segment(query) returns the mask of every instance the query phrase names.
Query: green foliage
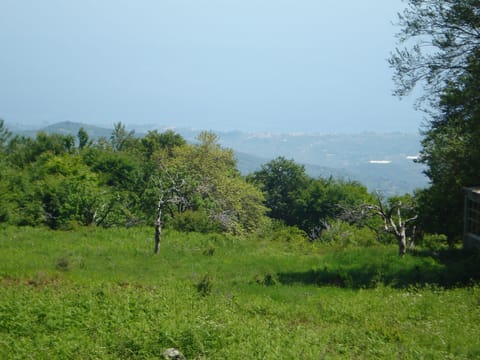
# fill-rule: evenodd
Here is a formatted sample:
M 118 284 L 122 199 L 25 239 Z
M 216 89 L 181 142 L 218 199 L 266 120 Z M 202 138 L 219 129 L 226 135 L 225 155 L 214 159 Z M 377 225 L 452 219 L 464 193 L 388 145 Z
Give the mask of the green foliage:
M 375 236 L 376 234 L 373 230 L 367 227 L 359 227 L 355 225 L 351 225 L 346 222 L 340 221 L 337 220 L 330 225 L 331 226 L 323 231 L 321 237 L 317 240 L 322 243 L 334 245 L 347 246 L 370 246 L 377 245 L 378 241 Z
M 373 198 L 368 192 L 367 188 L 357 182 L 340 180 L 319 178 L 311 181 L 306 189 L 302 193 L 297 206 L 298 225 L 306 231 L 310 232 L 321 224 L 320 220 L 328 224 L 338 219 L 343 215 L 344 209 L 354 207 L 362 204 L 371 202 Z M 311 238 L 315 239 L 315 235 Z
M 398 37 L 400 45 L 406 44 L 405 48 L 396 49 L 389 61 L 395 72 L 394 79 L 397 86 L 396 94 L 402 96 L 407 94 L 419 83 L 423 83 L 424 98 L 436 101 L 439 93 L 443 91 L 445 85 L 449 83 L 455 83 L 463 74 L 469 59 L 475 58 L 480 45 L 478 31 L 480 22 L 479 5 L 477 1 L 467 0 L 407 0 L 405 10 L 399 14 L 399 24 L 401 28 Z
M 196 144 L 189 144 L 179 135 L 171 131 L 161 133 L 152 130 L 142 138 L 135 138 L 133 131 L 127 131 L 123 123 L 116 123 L 110 139 L 103 138 L 93 142 L 83 127 L 78 130 L 78 148 L 72 136 L 37 134 L 36 138 L 14 137 L 5 145 L 5 155 L 0 158 L 0 198 L 4 204 L 0 212 L 0 221 L 20 225 L 33 225 L 44 224 L 56 229 L 70 229 L 79 225 L 128 226 L 154 223 L 160 196 L 174 179 L 181 187 L 169 193 L 162 214 L 162 222 L 173 229 L 206 233 L 219 231 L 237 235 L 257 233 L 269 229 L 270 218 L 265 215 L 269 212 L 272 217 L 298 227 L 311 235 L 321 225 L 337 219 L 341 212 L 341 207 L 364 201 L 369 196 L 365 188 L 357 183 L 331 179 L 312 179 L 306 176 L 303 166 L 280 157 L 265 165 L 262 170 L 252 175 L 248 181 L 239 173 L 233 151 L 221 147 L 215 134 L 203 131 L 198 137 Z
M 10 164 L 18 168 L 23 168 L 36 161 L 41 157 L 46 157 L 50 155 L 62 155 L 73 151 L 75 143 L 75 138 L 70 135 L 50 134 L 50 135 L 44 132 L 38 132 L 35 139 L 25 137 L 17 135 L 10 140 L 6 149 L 7 158 Z
M 58 258 L 56 262 L 56 269 L 60 270 L 61 271 L 68 271 L 70 268 L 70 261 L 69 257 L 63 256 L 59 258 Z
M 196 288 L 198 292 L 201 296 L 205 296 L 209 295 L 212 291 L 213 285 L 213 279 L 209 274 L 205 274 L 201 279 L 196 285 Z
M 37 188 L 34 186 L 30 172 L 26 170 L 15 170 L 7 166 L 0 176 L 0 181 L 1 191 L 0 198 L 2 201 L 2 220 L 15 225 L 38 225 L 42 223 L 44 219 L 41 201 L 37 196 Z
M 462 83 L 449 85 L 441 95 L 438 114 L 433 118 L 422 142 L 423 147 L 421 161 L 428 166 L 427 174 L 431 180 L 432 187 L 419 193 L 419 203 L 422 209 L 420 221 L 425 232 L 438 232 L 446 234 L 449 238 L 450 243 L 461 238 L 463 227 L 463 188 L 480 184 L 480 176 L 477 170 L 480 165 L 480 152 L 478 144 L 480 129 L 478 118 L 480 109 L 479 105 L 480 95 L 477 84 L 480 77 L 480 63 L 475 60 L 468 68 L 467 74 L 460 79 Z
M 170 130 L 165 131 L 164 133 L 160 133 L 156 130 L 150 131 L 141 140 L 142 152 L 147 158 L 151 158 L 153 154 L 161 150 L 168 150 L 170 155 L 175 147 L 181 147 L 186 145 L 185 139 L 180 135 Z
M 46 158 L 44 163 L 32 170 L 37 196 L 41 201 L 46 224 L 53 228 L 63 227 L 73 221 L 77 221 L 84 225 L 94 224 L 97 211 L 101 197 L 101 191 L 97 186 L 97 180 L 95 174 L 84 164 L 79 156 L 73 155 L 64 155 Z
M 265 216 L 266 210 L 262 203 L 263 197 L 260 191 L 250 184 L 247 184 L 238 172 L 232 150 L 220 148 L 217 137 L 212 133 L 204 132 L 198 136 L 199 144 L 176 147 L 172 150 L 172 157 L 159 159 L 162 169 L 168 169 L 168 174 L 174 174 L 184 180 L 186 191 L 182 196 L 186 198 L 190 210 L 201 210 L 210 218 L 214 220 L 214 224 L 221 224 L 222 230 L 234 234 L 239 234 L 251 232 L 267 223 Z
M 88 133 L 81 127 L 78 132 L 78 148 L 72 136 L 50 135 L 40 132 L 35 138 L 15 137 L 9 141 L 0 160 L 0 198 L 4 205 L 0 211 L 0 221 L 18 225 L 34 225 L 44 224 L 55 229 L 72 229 L 80 225 L 113 226 L 134 226 L 155 223 L 160 198 L 164 196 L 161 215 L 162 224 L 176 230 L 202 233 L 219 232 L 241 235 L 270 231 L 270 220 L 266 214 L 289 225 L 297 227 L 314 239 L 318 238 L 321 229 L 341 216 L 342 208 L 365 202 L 371 197 L 364 186 L 355 182 L 331 179 L 313 179 L 306 176 L 304 168 L 291 160 L 278 158 L 263 166 L 262 170 L 245 179 L 239 173 L 233 151 L 221 147 L 215 134 L 208 132 L 199 133 L 196 144 L 189 144 L 179 135 L 171 131 L 163 133 L 152 131 L 142 138 L 135 138 L 132 131 L 128 132 L 122 123 L 116 123 L 110 139 L 89 140 Z
M 4 152 L 3 151 L 8 141 L 12 134 L 11 133 L 5 126 L 4 121 L 3 119 L 0 119 L 0 151 Z
M 447 244 L 447 236 L 443 234 L 424 234 L 422 237 L 420 244 L 425 248 L 431 250 L 440 250 L 444 248 Z
M 406 9 L 400 16 L 401 31 L 399 35 L 401 42 L 407 44 L 410 48 L 399 50 L 391 57 L 391 64 L 396 70 L 397 93 L 404 96 L 419 82 L 424 84 L 424 98 L 429 99 L 428 108 L 429 122 L 424 129 L 420 161 L 428 167 L 426 173 L 431 181 L 431 187 L 418 193 L 419 223 L 423 231 L 431 233 L 442 233 L 448 236 L 450 246 L 462 238 L 463 188 L 480 184 L 480 176 L 477 170 L 480 165 L 480 149 L 478 140 L 480 135 L 479 108 L 480 93 L 478 86 L 480 75 L 479 49 L 480 45 L 478 34 L 480 21 L 478 1 L 430 0 L 408 0 Z
M 268 222 L 261 192 L 242 178 L 238 172 L 232 150 L 221 148 L 214 133 L 200 133 L 198 144 L 190 145 L 179 135 L 171 131 L 163 133 L 152 131 L 140 139 L 135 138 L 133 131 L 127 131 L 122 123 L 116 123 L 110 139 L 100 139 L 93 144 L 83 127 L 78 132 L 78 148 L 75 148 L 75 137 L 38 132 L 36 138 L 14 137 L 7 143 L 0 159 L 0 197 L 3 206 L 0 212 L 0 221 L 20 225 L 32 225 L 45 224 L 52 228 L 71 228 L 77 225 L 129 226 L 154 222 L 156 214 L 161 184 L 168 184 L 173 176 L 183 183 L 182 192 L 174 194 L 183 201 L 169 201 L 162 220 L 173 224 L 174 228 L 203 232 L 222 231 L 238 234 L 252 232 Z
M 477 139 L 480 134 L 479 115 L 479 106 L 480 94 L 477 83 L 480 76 L 480 63 L 475 59 L 469 68 L 469 73 L 462 78 L 462 83 L 447 88 L 441 99 L 441 113 L 436 119 L 432 121 L 430 130 L 426 132 L 423 142 L 422 161 L 428 165 L 428 175 L 432 182 L 432 189 L 430 193 L 430 203 L 434 205 L 436 210 L 440 210 L 440 195 L 443 191 L 444 201 L 449 202 L 450 214 L 440 214 L 440 220 L 445 224 L 435 230 L 447 234 L 450 238 L 461 234 L 462 224 L 461 216 L 463 208 L 463 187 L 476 186 L 480 183 L 480 176 L 476 170 L 480 163 L 480 152 Z
M 89 140 L 89 137 L 87 132 L 86 131 L 83 127 L 81 127 L 78 132 L 77 136 L 78 140 L 78 146 L 80 150 L 92 144 L 91 143 Z
M 221 224 L 210 217 L 205 210 L 198 210 L 196 211 L 188 210 L 184 212 L 177 215 L 173 218 L 169 220 L 168 225 L 172 228 L 178 231 L 185 232 L 214 233 L 217 232 L 221 232 Z
M 323 178 L 315 179 L 309 178 L 305 173 L 304 167 L 290 160 L 280 157 L 264 165 L 261 169 L 250 176 L 249 180 L 260 188 L 265 194 L 265 203 L 270 209 L 270 216 L 275 219 L 280 220 L 291 226 L 296 226 L 307 232 L 313 241 L 321 235 L 321 231 L 331 222 L 341 217 L 345 208 L 351 207 L 371 201 L 372 197 L 364 186 L 357 182 Z
M 251 181 L 258 186 L 265 194 L 265 203 L 269 210 L 269 214 L 272 218 L 284 221 L 288 225 L 298 225 L 298 219 L 295 215 L 295 210 L 297 206 L 297 202 L 303 189 L 307 186 L 308 180 L 304 166 L 298 164 L 283 157 L 279 157 L 262 166 L 261 170 L 255 172 L 251 177 Z
M 257 275 L 255 278 L 255 282 L 260 285 L 269 286 L 271 286 L 279 284 L 278 275 L 273 273 L 269 272 L 268 273 Z
M 120 122 L 116 122 L 118 123 L 114 123 L 114 129 L 110 137 L 110 141 L 113 151 L 119 151 L 126 150 L 130 146 L 131 146 L 134 141 L 134 130 L 128 131 L 126 130 L 125 125 Z
M 277 221 L 273 221 L 268 227 L 264 228 L 260 234 L 261 237 L 270 241 L 286 242 L 291 243 L 305 243 L 307 239 L 307 234 L 302 230 L 295 226 L 288 226 L 281 222 Z
M 101 184 L 118 189 L 129 190 L 134 189 L 141 173 L 140 165 L 135 157 L 127 153 L 117 153 L 96 148 L 88 149 L 81 154 L 86 164 L 94 171 L 100 175 Z

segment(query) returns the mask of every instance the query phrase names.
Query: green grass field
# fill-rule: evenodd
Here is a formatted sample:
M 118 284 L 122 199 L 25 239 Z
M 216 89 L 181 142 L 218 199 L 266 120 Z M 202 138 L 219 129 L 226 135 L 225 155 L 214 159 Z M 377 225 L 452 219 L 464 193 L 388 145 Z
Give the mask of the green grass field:
M 436 253 L 418 251 L 400 259 L 395 247 L 338 247 L 306 243 L 237 238 L 219 235 L 164 233 L 160 255 L 153 256 L 153 229 L 79 229 L 70 233 L 40 229 L 7 227 L 0 230 L 0 359 L 160 359 L 166 348 L 175 347 L 190 359 L 480 359 L 480 296 L 478 256 L 463 254 L 459 251 Z

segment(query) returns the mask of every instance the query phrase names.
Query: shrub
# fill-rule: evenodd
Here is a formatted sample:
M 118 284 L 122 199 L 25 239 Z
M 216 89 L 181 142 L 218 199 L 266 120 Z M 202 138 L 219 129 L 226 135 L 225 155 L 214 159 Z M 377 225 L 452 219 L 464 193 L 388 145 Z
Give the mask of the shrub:
M 345 246 L 352 245 L 369 246 L 374 245 L 377 241 L 375 232 L 367 227 L 358 227 L 354 225 L 349 225 L 348 223 L 341 221 L 336 221 L 327 229 L 323 231 L 319 241 L 323 243 L 334 244 Z
M 269 272 L 264 274 L 259 274 L 255 276 L 255 282 L 260 285 L 269 286 L 275 285 L 279 283 L 278 276 L 276 273 L 273 273 Z
M 213 233 L 221 231 L 221 226 L 219 222 L 213 219 L 204 211 L 194 211 L 188 210 L 176 216 L 169 221 L 169 226 L 178 231 L 185 232 Z
M 422 246 L 430 250 L 439 250 L 442 248 L 446 247 L 448 243 L 447 240 L 447 236 L 443 234 L 424 234 L 420 242 Z
M 212 277 L 208 274 L 205 274 L 200 281 L 196 284 L 196 288 L 198 292 L 201 296 L 206 296 L 210 294 L 212 290 L 213 286 L 213 281 Z
M 63 256 L 59 258 L 58 258 L 56 262 L 56 269 L 60 270 L 61 271 L 66 271 L 70 270 L 70 258 L 67 256 Z
M 215 252 L 215 248 L 214 246 L 210 244 L 211 245 L 209 245 L 203 250 L 202 254 L 206 256 L 213 256 Z
M 273 221 L 270 226 L 265 227 L 262 231 L 262 233 L 257 235 L 267 240 L 294 243 L 306 242 L 307 238 L 307 234 L 302 230 L 295 226 L 288 226 L 279 221 Z

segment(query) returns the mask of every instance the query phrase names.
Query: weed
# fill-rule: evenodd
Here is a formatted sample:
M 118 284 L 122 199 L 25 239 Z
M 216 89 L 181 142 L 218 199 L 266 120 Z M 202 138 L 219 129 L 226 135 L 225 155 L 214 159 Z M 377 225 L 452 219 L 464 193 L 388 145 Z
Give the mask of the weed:
M 43 286 L 55 285 L 59 283 L 59 279 L 57 275 L 50 275 L 45 272 L 41 271 L 38 271 L 29 279 L 26 282 L 26 284 L 36 287 Z
M 215 247 L 211 245 L 209 246 L 202 251 L 203 255 L 208 256 L 213 256 L 215 252 Z
M 278 277 L 277 274 L 268 272 L 270 273 L 256 275 L 255 278 L 255 282 L 260 285 L 269 286 L 275 285 L 279 283 Z
M 205 296 L 209 295 L 212 291 L 213 285 L 213 281 L 212 277 L 208 274 L 205 274 L 200 281 L 196 284 L 196 288 L 198 292 L 201 296 Z
M 63 256 L 59 258 L 58 258 L 56 262 L 56 269 L 62 271 L 69 271 L 70 269 L 70 258 L 67 256 Z

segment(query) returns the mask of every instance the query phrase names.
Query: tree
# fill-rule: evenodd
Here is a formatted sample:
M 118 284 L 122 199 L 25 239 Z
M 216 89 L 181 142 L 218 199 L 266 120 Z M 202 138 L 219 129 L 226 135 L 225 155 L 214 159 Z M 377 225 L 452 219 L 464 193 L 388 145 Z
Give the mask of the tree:
M 210 132 L 201 132 L 197 138 L 198 143 L 193 145 L 189 144 L 173 147 L 170 152 L 156 152 L 151 161 L 157 161 L 161 176 L 167 173 L 173 174 L 184 179 L 186 185 L 182 187 L 182 193 L 189 205 L 182 210 L 188 210 L 202 216 L 206 216 L 212 223 L 219 224 L 222 231 L 237 234 L 252 232 L 263 225 L 266 221 L 265 214 L 266 210 L 263 204 L 263 195 L 259 190 L 242 178 L 237 168 L 233 150 L 223 148 L 219 145 L 217 136 Z M 181 216 L 179 209 L 168 214 L 171 218 Z M 188 218 L 195 221 L 201 218 L 192 216 Z
M 0 119 L 0 151 L 3 151 L 8 141 L 8 140 L 11 136 L 11 132 L 5 127 L 4 120 L 2 119 Z
M 349 208 L 363 203 L 372 201 L 372 197 L 368 192 L 367 188 L 359 183 L 354 181 L 337 180 L 332 178 L 326 179 L 321 178 L 310 181 L 307 187 L 303 190 L 297 203 L 296 215 L 297 217 L 297 224 L 300 228 L 308 233 L 311 240 L 315 240 L 321 236 L 323 230 L 328 228 L 333 220 L 340 218 L 343 213 L 343 209 L 347 207 Z
M 111 144 L 114 151 L 120 151 L 124 150 L 132 142 L 134 138 L 134 130 L 128 131 L 126 130 L 125 125 L 120 122 L 114 124 L 114 129 L 110 137 Z
M 452 84 L 446 87 L 440 98 L 438 114 L 432 117 L 430 128 L 425 131 L 422 142 L 421 161 L 427 165 L 426 173 L 431 180 L 431 188 L 419 193 L 419 203 L 423 210 L 420 214 L 420 222 L 423 230 L 433 233 L 442 233 L 448 236 L 451 245 L 455 239 L 460 239 L 463 229 L 463 188 L 480 184 L 480 133 L 480 62 L 473 58 L 466 74 L 459 79 L 460 84 Z
M 307 186 L 310 180 L 306 174 L 304 166 L 296 163 L 283 157 L 279 157 L 261 166 L 261 170 L 254 172 L 249 179 L 260 188 L 265 193 L 265 204 L 269 210 L 269 216 L 283 221 L 288 225 L 300 225 L 296 213 L 298 203 L 302 192 Z
M 71 135 L 50 134 L 40 131 L 37 134 L 35 139 L 28 137 L 17 135 L 10 139 L 5 149 L 5 152 L 11 165 L 19 168 L 23 168 L 43 157 L 47 157 L 51 155 L 60 155 L 73 152 L 75 142 L 75 138 Z
M 261 170 L 254 172 L 248 179 L 255 184 L 265 193 L 265 204 L 269 209 L 269 217 L 283 221 L 286 225 L 295 226 L 306 232 L 311 240 L 315 240 L 321 236 L 323 230 L 329 227 L 329 223 L 342 215 L 342 207 L 357 205 L 372 199 L 366 187 L 357 182 L 338 180 L 331 177 L 327 179 L 322 178 L 314 179 L 306 175 L 304 166 L 296 163 L 292 160 L 288 160 L 283 157 L 279 157 L 262 166 Z
M 34 162 L 28 164 L 22 169 L 15 168 L 7 165 L 0 176 L 0 197 L 2 202 L 3 214 L 4 219 L 13 224 L 20 225 L 33 225 L 44 224 L 52 228 L 60 228 L 75 223 L 84 225 L 97 224 L 98 219 L 102 217 L 102 203 L 104 199 L 104 189 L 99 189 L 96 175 L 85 165 L 80 157 L 72 154 L 54 155 L 47 152 L 41 156 Z
M 168 130 L 162 133 L 160 133 L 156 130 L 150 131 L 141 139 L 141 143 L 143 147 L 142 151 L 149 160 L 156 151 L 168 149 L 169 155 L 172 155 L 172 151 L 174 147 L 186 145 L 185 139 L 180 135 L 171 130 Z
M 474 0 L 407 0 L 408 8 L 399 16 L 401 29 L 399 35 L 400 43 L 410 45 L 391 55 L 390 62 L 395 71 L 396 94 L 402 96 L 408 93 L 419 83 L 423 83 L 425 92 L 420 101 L 428 99 L 428 108 L 429 121 L 423 132 L 422 148 L 420 161 L 428 166 L 426 172 L 431 181 L 431 188 L 418 192 L 419 222 L 424 231 L 447 234 L 450 244 L 462 235 L 463 187 L 480 184 L 480 175 L 477 170 L 480 165 L 480 60 L 480 1 Z
M 158 254 L 160 250 L 160 246 L 162 231 L 162 216 L 166 206 L 173 205 L 183 209 L 188 203 L 188 199 L 183 194 L 183 188 L 186 184 L 185 180 L 176 174 L 175 176 L 171 176 L 170 174 L 166 173 L 163 180 L 156 180 L 158 191 L 158 199 L 155 224 L 155 237 L 154 254 Z
M 406 45 L 402 48 L 397 48 L 390 58 L 389 62 L 395 72 L 394 79 L 396 86 L 395 94 L 401 96 L 408 94 L 419 82 L 423 83 L 425 92 L 424 99 L 428 98 L 436 103 L 439 95 L 448 83 L 456 82 L 466 72 L 469 61 L 476 55 L 480 46 L 480 2 L 476 0 L 406 0 L 407 7 L 399 16 L 398 25 L 402 28 L 397 35 L 400 45 Z
M 90 145 L 91 145 L 91 141 L 89 141 L 89 137 L 87 132 L 86 131 L 82 126 L 78 131 L 77 136 L 79 143 L 79 149 L 82 149 Z
M 375 203 L 366 203 L 351 207 L 344 207 L 344 217 L 349 218 L 351 222 L 356 222 L 372 216 L 380 217 L 383 231 L 394 236 L 397 242 L 399 251 L 399 256 L 404 256 L 406 252 L 408 243 L 407 242 L 408 237 L 412 238 L 412 243 L 415 235 L 416 228 L 414 222 L 418 217 L 414 211 L 413 198 L 408 195 L 401 197 L 393 197 L 386 201 L 377 193 Z

